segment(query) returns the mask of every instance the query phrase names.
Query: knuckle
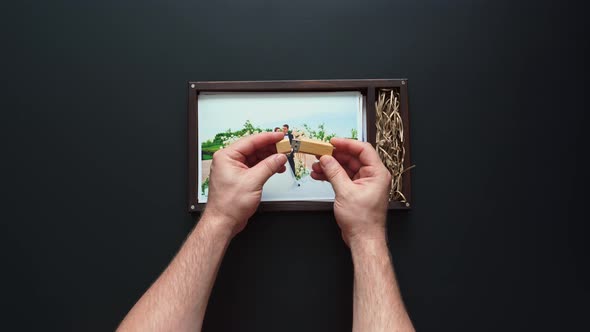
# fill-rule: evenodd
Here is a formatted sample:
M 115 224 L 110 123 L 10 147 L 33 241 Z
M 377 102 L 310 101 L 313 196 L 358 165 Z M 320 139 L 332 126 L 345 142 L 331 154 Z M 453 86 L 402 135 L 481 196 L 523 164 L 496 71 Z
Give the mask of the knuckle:
M 223 152 L 220 150 L 217 151 L 213 154 L 212 159 L 214 161 L 220 159 Z
M 262 162 L 265 168 L 268 172 L 269 174 L 273 174 L 274 172 L 274 166 L 271 160 L 266 159 L 262 161 Z
M 337 167 L 333 168 L 328 172 L 330 174 L 326 174 L 329 180 L 332 180 L 340 176 L 342 171 L 344 171 L 340 168 L 335 168 Z

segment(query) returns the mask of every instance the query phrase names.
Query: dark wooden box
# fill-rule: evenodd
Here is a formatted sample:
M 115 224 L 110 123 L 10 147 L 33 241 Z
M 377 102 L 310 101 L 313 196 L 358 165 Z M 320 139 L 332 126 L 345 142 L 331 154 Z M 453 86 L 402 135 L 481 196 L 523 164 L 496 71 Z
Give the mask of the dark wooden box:
M 358 91 L 365 96 L 366 104 L 366 140 L 375 146 L 376 136 L 376 116 L 375 103 L 379 89 L 388 88 L 399 88 L 400 104 L 400 111 L 404 128 L 403 134 L 405 152 L 404 169 L 411 167 L 410 149 L 409 114 L 408 106 L 407 79 L 362 79 L 360 80 L 311 80 L 289 81 L 228 81 L 188 82 L 188 211 L 197 212 L 204 210 L 205 203 L 198 203 L 197 193 L 198 187 L 198 123 L 198 97 L 200 92 L 308 92 L 331 91 Z M 279 202 L 260 202 L 259 211 L 310 211 L 331 210 L 334 202 L 300 201 L 281 201 Z M 410 171 L 402 174 L 403 186 L 402 191 L 408 202 L 391 201 L 388 209 L 406 210 L 411 208 L 411 186 Z

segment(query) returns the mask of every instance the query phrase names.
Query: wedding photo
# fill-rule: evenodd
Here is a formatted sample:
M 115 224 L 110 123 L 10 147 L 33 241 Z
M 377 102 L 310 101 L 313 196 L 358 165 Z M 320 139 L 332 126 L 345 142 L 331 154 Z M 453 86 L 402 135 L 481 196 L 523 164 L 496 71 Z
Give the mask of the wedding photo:
M 327 142 L 333 137 L 340 137 L 358 139 L 363 137 L 363 96 L 357 92 L 321 92 L 307 93 L 293 92 L 289 93 L 203 93 L 198 96 L 198 161 L 199 165 L 198 184 L 198 201 L 202 203 L 207 201 L 210 168 L 213 154 L 217 151 L 227 147 L 240 138 L 262 132 L 282 132 L 290 141 L 302 138 L 311 139 Z M 310 176 L 312 164 L 317 161 L 317 156 L 293 152 L 287 154 L 286 171 L 272 176 L 263 187 L 262 201 L 329 201 L 334 199 L 334 192 L 329 182 L 313 180 Z

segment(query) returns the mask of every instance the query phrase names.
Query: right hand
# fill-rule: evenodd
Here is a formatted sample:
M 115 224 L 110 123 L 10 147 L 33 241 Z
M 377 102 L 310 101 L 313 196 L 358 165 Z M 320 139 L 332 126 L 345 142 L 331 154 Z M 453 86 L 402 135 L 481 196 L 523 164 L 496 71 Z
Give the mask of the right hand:
M 334 213 L 345 243 L 350 247 L 353 242 L 372 240 L 386 241 L 386 219 L 389 193 L 391 184 L 391 174 L 383 164 L 374 148 L 368 143 L 350 139 L 332 138 L 330 142 L 335 148 L 333 156 L 325 155 L 320 158 L 319 163 L 315 163 L 312 167 L 311 177 L 317 180 L 325 180 L 331 183 L 335 192 Z

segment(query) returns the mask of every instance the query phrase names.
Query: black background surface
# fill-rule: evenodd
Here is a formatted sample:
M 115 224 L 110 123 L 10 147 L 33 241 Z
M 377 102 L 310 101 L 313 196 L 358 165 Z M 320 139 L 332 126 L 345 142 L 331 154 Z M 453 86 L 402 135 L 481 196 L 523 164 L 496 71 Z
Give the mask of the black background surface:
M 582 214 L 588 196 L 585 187 L 588 169 L 586 140 L 588 20 L 585 9 L 575 3 L 534 1 L 270 1 L 21 1 L 3 6 L 1 15 L 2 57 L 2 231 L 3 325 L 18 324 L 19 330 L 111 331 L 170 261 L 194 223 L 186 211 L 186 81 L 191 80 L 232 80 L 394 78 L 409 78 L 413 175 L 413 211 L 390 216 L 390 248 L 406 305 L 418 330 L 481 331 L 514 330 L 566 330 L 588 325 L 587 217 Z M 223 262 L 205 320 L 205 331 L 345 331 L 351 328 L 352 294 L 352 264 L 331 213 L 300 213 L 257 214 L 243 233 L 233 241 Z

